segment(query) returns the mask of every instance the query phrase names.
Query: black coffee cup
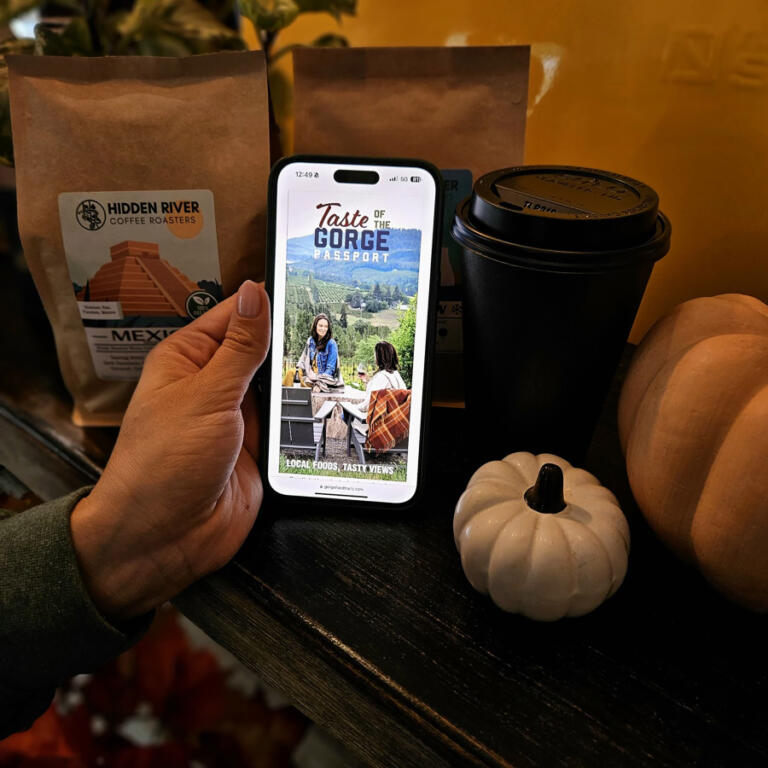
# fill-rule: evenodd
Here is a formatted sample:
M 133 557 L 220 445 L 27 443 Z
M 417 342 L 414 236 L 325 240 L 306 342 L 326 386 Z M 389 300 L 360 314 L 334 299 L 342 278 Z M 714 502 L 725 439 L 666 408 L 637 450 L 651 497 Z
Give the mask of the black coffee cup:
M 583 459 L 654 264 L 669 251 L 670 222 L 658 209 L 658 196 L 650 187 L 634 179 L 598 170 L 563 166 L 522 166 L 490 172 L 476 181 L 472 195 L 458 205 L 452 228 L 453 238 L 464 247 L 464 342 L 466 407 L 473 437 L 467 448 L 477 460 L 500 458 L 513 451 L 549 452 L 579 464 Z

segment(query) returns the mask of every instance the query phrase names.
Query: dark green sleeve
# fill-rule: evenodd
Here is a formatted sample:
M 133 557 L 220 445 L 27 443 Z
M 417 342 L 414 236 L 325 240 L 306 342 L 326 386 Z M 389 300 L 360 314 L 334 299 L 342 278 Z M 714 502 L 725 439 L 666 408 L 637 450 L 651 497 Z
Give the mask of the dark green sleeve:
M 91 490 L 84 488 L 70 495 L 10 516 L 0 511 L 0 739 L 14 732 L 28 728 L 49 706 L 56 686 L 72 675 L 93 670 L 132 646 L 148 629 L 154 614 L 148 614 L 118 627 L 113 626 L 101 615 L 89 596 L 80 573 L 70 531 L 70 514 L 76 503 Z

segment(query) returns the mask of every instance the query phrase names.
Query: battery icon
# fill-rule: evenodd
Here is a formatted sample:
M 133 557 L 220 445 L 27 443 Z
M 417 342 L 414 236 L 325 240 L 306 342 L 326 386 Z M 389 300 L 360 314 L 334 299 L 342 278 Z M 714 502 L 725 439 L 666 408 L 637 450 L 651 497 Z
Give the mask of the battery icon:
M 412 181 L 410 182 L 419 182 L 421 181 L 421 177 L 417 176 L 412 176 L 410 180 Z

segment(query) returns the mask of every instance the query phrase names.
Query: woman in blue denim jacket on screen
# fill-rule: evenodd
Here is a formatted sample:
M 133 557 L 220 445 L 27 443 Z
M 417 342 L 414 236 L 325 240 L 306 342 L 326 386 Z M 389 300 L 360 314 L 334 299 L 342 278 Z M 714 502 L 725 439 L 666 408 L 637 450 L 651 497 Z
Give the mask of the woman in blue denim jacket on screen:
M 340 372 L 338 348 L 336 341 L 332 338 L 332 329 L 330 319 L 326 314 L 322 313 L 316 316 L 313 321 L 310 335 L 297 365 L 303 375 L 303 384 L 324 391 L 328 389 L 343 388 L 344 384 Z

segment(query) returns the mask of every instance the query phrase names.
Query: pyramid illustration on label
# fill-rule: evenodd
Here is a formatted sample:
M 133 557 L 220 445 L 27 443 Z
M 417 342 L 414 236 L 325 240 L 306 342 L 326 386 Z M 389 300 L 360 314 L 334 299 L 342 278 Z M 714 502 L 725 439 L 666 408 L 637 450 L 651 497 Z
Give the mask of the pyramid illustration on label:
M 131 241 L 125 241 L 110 247 L 111 261 L 100 267 L 84 288 L 77 292 L 77 299 L 81 301 L 120 301 L 124 316 L 176 316 L 187 317 L 186 300 L 191 292 L 198 290 L 198 286 L 175 267 L 160 257 L 158 243 Z

